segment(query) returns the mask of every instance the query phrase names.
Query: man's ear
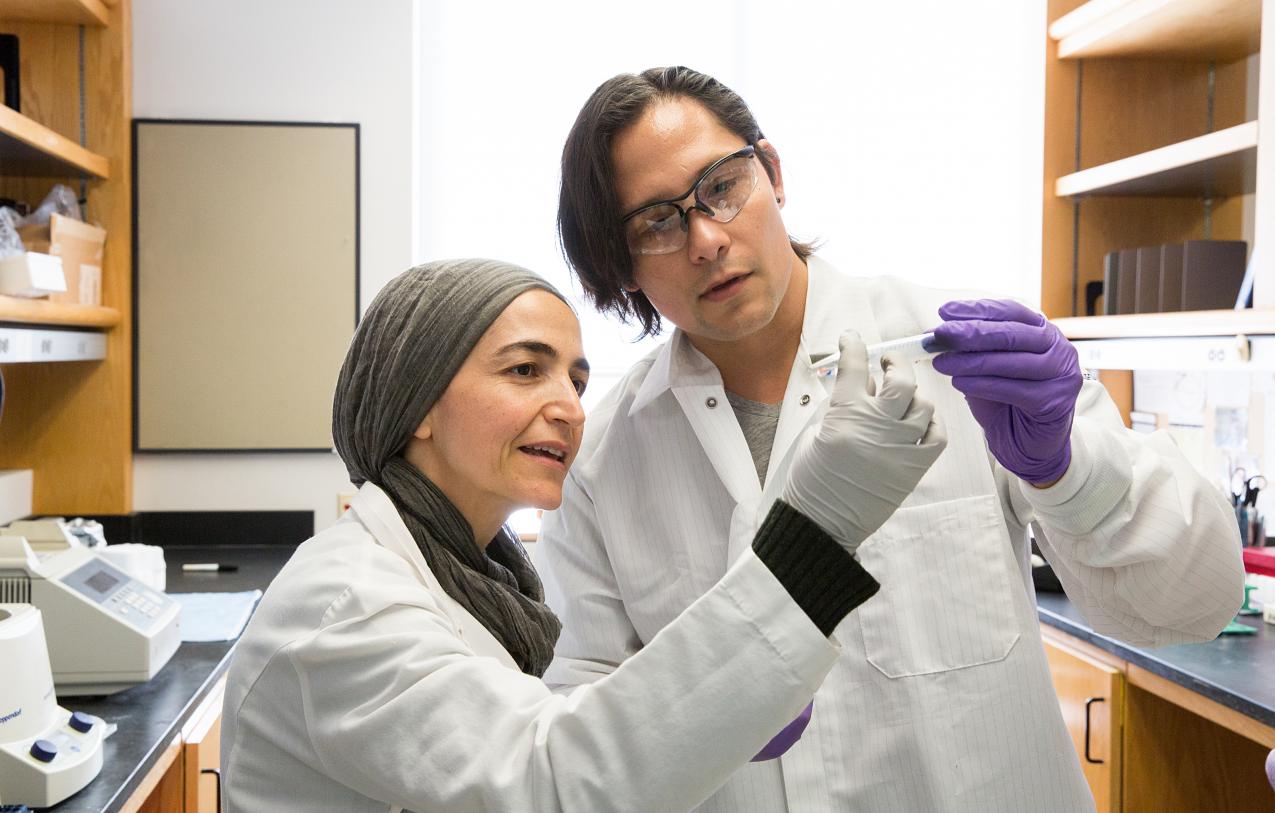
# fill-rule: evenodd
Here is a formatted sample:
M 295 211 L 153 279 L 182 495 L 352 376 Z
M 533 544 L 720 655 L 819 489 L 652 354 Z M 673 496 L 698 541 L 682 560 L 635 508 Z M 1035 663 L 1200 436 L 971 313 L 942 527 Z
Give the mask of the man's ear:
M 773 144 L 767 139 L 762 139 L 757 142 L 757 150 L 764 154 L 770 170 L 768 174 L 772 182 L 773 194 L 779 206 L 783 206 L 786 201 L 784 190 L 781 161 L 778 153 Z

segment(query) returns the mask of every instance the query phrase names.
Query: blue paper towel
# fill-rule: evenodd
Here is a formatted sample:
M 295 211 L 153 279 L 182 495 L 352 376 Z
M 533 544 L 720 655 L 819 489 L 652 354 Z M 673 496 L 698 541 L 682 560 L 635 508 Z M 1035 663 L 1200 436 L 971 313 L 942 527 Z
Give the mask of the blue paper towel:
M 223 593 L 169 593 L 181 605 L 180 624 L 182 642 L 207 642 L 233 640 L 241 634 L 257 602 L 263 594 L 259 589 L 245 592 Z

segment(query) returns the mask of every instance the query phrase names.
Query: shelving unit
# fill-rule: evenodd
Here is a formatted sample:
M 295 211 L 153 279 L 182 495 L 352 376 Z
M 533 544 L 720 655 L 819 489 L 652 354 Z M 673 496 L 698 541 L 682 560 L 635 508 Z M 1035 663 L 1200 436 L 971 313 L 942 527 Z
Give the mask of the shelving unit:
M 105 3 L 100 0 L 0 0 L 0 20 L 49 23 L 65 25 L 81 25 L 99 27 L 108 26 L 110 19 L 110 11 L 107 6 L 115 4 L 116 0 Z
M 1046 76 L 1045 196 L 1043 225 L 1042 302 L 1045 311 L 1075 340 L 1275 334 L 1275 59 L 1262 64 L 1250 57 L 1275 40 L 1275 0 L 1050 0 Z M 1110 251 L 1195 239 L 1242 239 L 1266 252 L 1253 255 L 1255 311 L 1084 317 L 1080 312 L 1085 284 L 1103 278 L 1103 256 Z
M 38 203 L 56 182 L 86 194 L 85 217 L 104 226 L 108 234 L 102 266 L 102 307 L 91 307 L 0 297 L 0 330 L 10 343 L 8 360 L 16 358 L 13 348 L 22 345 L 21 362 L 0 364 L 5 380 L 5 409 L 0 424 L 0 469 L 31 469 L 34 473 L 33 511 L 40 514 L 115 514 L 132 510 L 132 317 L 130 145 L 131 91 L 131 10 L 129 0 L 0 0 L 0 33 L 17 34 L 22 62 L 20 113 L 0 106 L 0 196 Z
M 1258 125 L 1254 121 L 1064 176 L 1055 181 L 1055 194 L 1060 197 L 1137 195 L 1179 197 L 1183 196 L 1224 197 L 1253 193 L 1255 189 Z
M 46 300 L 32 300 L 0 295 L 0 323 L 18 323 L 83 327 L 88 328 L 113 328 L 121 323 L 121 314 L 116 308 L 50 302 Z
M 1058 42 L 1058 59 L 1070 59 L 1143 55 L 1166 58 L 1231 61 L 1258 52 L 1262 0 L 1092 0 L 1055 21 L 1049 28 L 1049 35 Z
M 33 176 L 86 175 L 101 179 L 109 178 L 109 161 L 104 157 L 91 152 L 65 137 L 7 107 L 0 105 L 0 164 L 8 176 Z

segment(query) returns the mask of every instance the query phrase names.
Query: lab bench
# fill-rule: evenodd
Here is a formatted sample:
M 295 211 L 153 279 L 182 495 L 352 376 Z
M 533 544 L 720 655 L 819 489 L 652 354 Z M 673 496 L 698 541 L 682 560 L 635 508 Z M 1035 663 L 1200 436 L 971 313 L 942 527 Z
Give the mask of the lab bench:
M 1063 594 L 1038 593 L 1037 604 L 1046 651 L 1063 714 L 1100 813 L 1113 812 L 1270 811 L 1275 809 L 1275 795 L 1267 781 L 1263 763 L 1275 744 L 1275 628 L 1252 616 L 1240 620 L 1257 631 L 1254 635 L 1224 636 L 1206 643 L 1142 649 L 1095 632 Z
M 219 765 L 220 699 L 233 641 L 205 643 L 182 643 L 168 663 L 148 682 L 106 697 L 59 697 L 59 704 L 66 708 L 91 713 L 119 726 L 117 731 L 105 741 L 101 773 L 81 791 L 48 810 L 60 813 L 135 811 L 175 811 L 216 810 L 216 784 L 212 772 Z M 165 547 L 167 589 L 169 593 L 263 591 L 296 549 L 289 545 L 229 545 L 212 547 Z M 238 565 L 238 571 L 184 573 L 181 564 L 213 561 Z
M 1256 635 L 1219 638 L 1209 643 L 1141 649 L 1095 632 L 1063 594 L 1038 593 L 1037 602 L 1042 632 L 1062 710 L 1101 812 L 1275 810 L 1275 800 L 1261 766 L 1275 739 L 1275 629 L 1255 617 L 1242 620 L 1257 629 Z M 166 666 L 149 682 L 107 697 L 58 699 L 65 708 L 93 713 L 119 726 L 104 745 L 104 765 L 98 777 L 81 791 L 50 810 L 60 813 L 215 809 L 215 780 L 200 770 L 218 766 L 220 699 L 233 642 L 183 643 Z M 165 547 L 168 592 L 230 592 L 266 588 L 295 549 L 289 545 Z M 236 572 L 183 573 L 182 563 L 211 561 L 236 564 Z

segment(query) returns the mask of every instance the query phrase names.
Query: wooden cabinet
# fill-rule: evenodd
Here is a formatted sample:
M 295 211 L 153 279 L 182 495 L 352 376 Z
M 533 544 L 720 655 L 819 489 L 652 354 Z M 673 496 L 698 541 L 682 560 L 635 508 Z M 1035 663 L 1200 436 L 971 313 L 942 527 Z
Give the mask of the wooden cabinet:
M 224 677 L 196 711 L 187 726 L 183 728 L 183 769 L 184 813 L 216 813 L 220 808 L 220 771 L 221 717 L 226 681 Z
M 226 682 L 224 675 L 193 712 L 136 790 L 122 808 L 123 813 L 217 813 L 221 809 L 220 790 L 220 752 L 221 714 Z
M 1046 635 L 1045 649 L 1064 720 L 1080 759 L 1083 771 L 1093 793 L 1098 813 L 1108 813 L 1121 810 L 1122 740 L 1124 697 L 1124 674 L 1118 662 L 1090 650 L 1086 652 L 1061 636 L 1051 637 Z
M 1275 810 L 1275 794 L 1266 778 L 1263 762 L 1275 745 L 1275 730 L 1197 693 L 1044 624 L 1042 635 L 1059 702 L 1099 813 L 1252 813 Z
M 106 332 L 106 359 L 97 361 L 4 364 L 5 407 L 0 426 L 0 467 L 34 470 L 33 510 L 42 514 L 127 513 L 131 508 L 132 469 L 131 284 L 131 14 L 128 0 L 0 0 L 0 32 L 19 37 L 21 112 L 0 106 L 0 196 L 38 204 L 54 183 L 64 183 L 83 196 L 86 217 L 108 229 L 102 269 L 102 307 L 88 307 L 0 297 L 0 319 L 7 327 L 48 324 Z

